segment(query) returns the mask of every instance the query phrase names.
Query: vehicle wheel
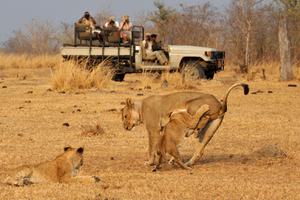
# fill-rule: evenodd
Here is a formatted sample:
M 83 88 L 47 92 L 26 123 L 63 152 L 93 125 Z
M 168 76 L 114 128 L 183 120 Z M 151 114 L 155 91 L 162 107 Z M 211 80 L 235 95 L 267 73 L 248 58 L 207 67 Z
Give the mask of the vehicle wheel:
M 207 79 L 212 80 L 214 77 L 215 72 L 213 71 L 206 71 L 205 74 L 207 78 Z
M 182 72 L 184 74 L 185 78 L 193 80 L 201 79 L 206 78 L 206 76 L 203 68 L 198 61 L 189 61 L 191 62 L 187 62 L 184 66 Z
M 122 82 L 124 80 L 125 74 L 114 74 L 112 78 L 113 81 Z

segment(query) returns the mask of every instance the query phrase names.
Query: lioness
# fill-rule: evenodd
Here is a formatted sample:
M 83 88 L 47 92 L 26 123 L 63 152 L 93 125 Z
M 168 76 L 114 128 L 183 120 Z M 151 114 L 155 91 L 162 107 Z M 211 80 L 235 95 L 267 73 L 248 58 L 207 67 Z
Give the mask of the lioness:
M 98 182 L 101 180 L 95 176 L 77 176 L 78 173 L 83 164 L 83 153 L 84 149 L 82 147 L 78 148 L 66 147 L 64 149 L 64 153 L 58 156 L 53 160 L 44 162 L 36 165 L 30 166 L 22 166 L 15 169 L 11 171 L 11 174 L 5 181 L 6 184 L 17 186 L 22 186 L 31 184 L 35 183 L 52 182 L 69 182 L 73 181 L 88 182 Z
M 187 133 L 188 132 L 198 130 L 202 130 L 206 124 L 199 121 L 202 116 L 209 110 L 209 106 L 205 104 L 205 105 L 201 106 L 193 116 L 186 111 L 188 110 L 180 109 L 173 111 L 170 116 L 170 120 L 164 128 L 163 133 L 162 139 L 159 146 L 158 158 L 158 162 L 153 170 L 159 169 L 161 162 L 162 158 L 166 159 L 166 153 L 172 156 L 175 162 L 185 169 L 191 169 L 185 165 L 181 160 L 179 152 L 177 147 Z
M 155 164 L 158 145 L 162 137 L 160 133 L 163 127 L 169 118 L 169 113 L 176 109 L 182 108 L 187 110 L 192 115 L 196 112 L 198 108 L 205 104 L 209 105 L 210 109 L 205 115 L 210 116 L 202 119 L 207 121 L 205 128 L 199 133 L 200 142 L 192 158 L 188 161 L 187 165 L 192 165 L 195 161 L 195 160 L 201 156 L 204 148 L 210 140 L 222 122 L 224 115 L 227 110 L 227 99 L 231 90 L 242 85 L 245 95 L 249 93 L 249 88 L 247 84 L 242 83 L 238 83 L 233 85 L 229 88 L 222 101 L 217 100 L 214 95 L 197 92 L 177 92 L 166 95 L 156 95 L 150 96 L 141 101 L 133 101 L 127 98 L 125 107 L 122 110 L 122 118 L 124 129 L 130 130 L 135 126 L 144 123 L 148 132 L 149 140 L 149 164 L 151 165 Z

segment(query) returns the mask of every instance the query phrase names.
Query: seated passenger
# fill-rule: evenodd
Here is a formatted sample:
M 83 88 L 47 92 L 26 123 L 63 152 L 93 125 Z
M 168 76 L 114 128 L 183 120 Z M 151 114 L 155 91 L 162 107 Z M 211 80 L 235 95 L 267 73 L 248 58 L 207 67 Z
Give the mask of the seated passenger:
M 84 17 L 81 17 L 78 21 L 79 24 L 83 24 L 88 26 L 93 29 L 95 29 L 96 23 L 95 19 L 90 15 L 88 11 L 86 11 L 83 16 Z
M 163 51 L 161 50 L 159 50 L 153 51 L 153 41 L 151 39 L 151 35 L 148 33 L 146 33 L 145 36 L 145 38 L 142 43 L 142 47 L 145 53 L 143 59 L 150 60 L 158 60 L 161 65 L 166 65 L 168 64 L 168 60 Z
M 122 16 L 120 26 L 120 31 L 121 31 L 120 35 L 123 42 L 125 43 L 129 42 L 131 38 L 131 34 L 132 24 L 129 19 L 129 16 L 125 15 L 126 16 Z
M 151 34 L 152 48 L 153 52 L 154 51 L 164 50 L 162 48 L 161 41 L 159 42 L 157 42 L 157 34 Z
M 162 43 L 160 40 L 158 43 L 157 38 L 157 34 L 151 34 L 152 48 L 153 51 L 163 51 L 166 56 L 168 57 L 168 52 L 163 49 L 162 47 Z
M 83 17 L 80 18 L 77 23 L 79 24 L 83 24 L 89 26 L 91 28 L 92 32 L 101 43 L 102 41 L 101 30 L 99 26 L 96 26 L 96 20 L 92 17 L 88 11 L 86 11 L 83 16 Z
M 119 23 L 116 21 L 114 16 L 111 16 L 105 24 L 104 27 L 107 28 L 119 28 Z

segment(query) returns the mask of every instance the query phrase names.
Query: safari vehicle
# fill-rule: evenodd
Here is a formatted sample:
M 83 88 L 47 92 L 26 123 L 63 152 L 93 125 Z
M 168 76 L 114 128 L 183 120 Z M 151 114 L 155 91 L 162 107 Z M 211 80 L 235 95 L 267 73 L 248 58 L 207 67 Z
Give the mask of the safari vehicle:
M 193 46 L 173 45 L 167 45 L 166 53 L 169 60 L 168 65 L 161 65 L 156 61 L 146 60 L 144 50 L 141 44 L 144 37 L 144 28 L 141 26 L 133 26 L 131 33 L 131 40 L 127 43 L 122 43 L 119 30 L 107 29 L 102 29 L 101 33 L 103 41 L 99 41 L 92 32 L 91 30 L 87 31 L 90 28 L 83 25 L 75 25 L 75 29 L 74 44 L 64 44 L 61 50 L 61 54 L 65 60 L 87 58 L 90 63 L 99 63 L 105 60 L 110 60 L 114 69 L 114 73 L 113 80 L 118 81 L 123 81 L 126 73 L 136 73 L 145 71 L 156 72 L 168 71 L 173 72 L 180 72 L 193 79 L 205 78 L 208 79 L 213 79 L 215 73 L 224 69 L 224 64 L 225 52 L 217 50 L 213 48 Z

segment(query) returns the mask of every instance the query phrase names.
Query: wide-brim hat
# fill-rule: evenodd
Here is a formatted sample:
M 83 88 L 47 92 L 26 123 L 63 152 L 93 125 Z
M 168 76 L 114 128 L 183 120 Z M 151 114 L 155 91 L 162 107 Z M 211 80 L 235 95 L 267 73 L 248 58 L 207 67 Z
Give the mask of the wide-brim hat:
M 129 20 L 129 16 L 127 15 L 125 15 L 121 17 L 125 20 Z
M 115 19 L 115 16 L 110 16 L 109 19 L 111 21 L 115 21 L 116 17 Z

